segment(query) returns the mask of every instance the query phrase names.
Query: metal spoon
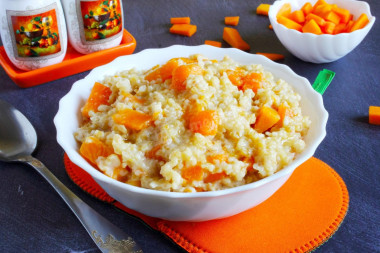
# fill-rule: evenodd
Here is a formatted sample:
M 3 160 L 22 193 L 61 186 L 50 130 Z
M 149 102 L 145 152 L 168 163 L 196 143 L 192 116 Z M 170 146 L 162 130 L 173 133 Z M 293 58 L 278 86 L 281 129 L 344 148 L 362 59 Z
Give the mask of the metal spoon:
M 20 162 L 28 164 L 38 171 L 44 177 L 63 199 L 80 221 L 101 251 L 107 253 L 126 252 L 130 253 L 135 252 L 142 252 L 139 246 L 130 237 L 99 214 L 80 199 L 64 185 L 38 160 L 30 155 L 36 147 L 37 141 L 37 137 L 35 129 L 24 115 L 7 102 L 0 100 L 0 161 L 9 162 Z

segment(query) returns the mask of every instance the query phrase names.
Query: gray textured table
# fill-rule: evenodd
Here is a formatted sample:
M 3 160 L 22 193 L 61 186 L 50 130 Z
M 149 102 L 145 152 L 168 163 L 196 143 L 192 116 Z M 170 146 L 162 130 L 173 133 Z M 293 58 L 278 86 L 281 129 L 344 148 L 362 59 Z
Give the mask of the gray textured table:
M 221 40 L 224 16 L 237 15 L 241 17 L 238 28 L 242 36 L 251 46 L 251 52 L 273 52 L 285 54 L 286 58 L 282 63 L 288 65 L 298 74 L 307 78 L 312 82 L 320 70 L 326 68 L 336 72 L 336 77 L 323 96 L 325 105 L 330 115 L 327 127 L 327 136 L 314 155 L 334 168 L 344 180 L 348 188 L 350 196 L 350 206 L 347 216 L 338 231 L 315 252 L 380 252 L 380 126 L 370 125 L 367 118 L 369 105 L 380 105 L 380 26 L 378 20 L 367 37 L 354 51 L 342 59 L 333 63 L 317 65 L 303 62 L 292 56 L 280 43 L 273 32 L 267 28 L 269 22 L 267 18 L 255 15 L 255 9 L 261 1 L 225 0 L 153 0 L 137 1 L 129 0 L 124 2 L 125 26 L 137 40 L 136 52 L 149 48 L 157 48 L 169 46 L 174 44 L 195 45 L 203 44 L 204 40 Z M 0 162 L 0 252 L 98 252 L 96 247 L 75 217 L 64 203 L 46 182 L 31 168 L 18 164 L 6 164 Z M 86 76 L 86 72 L 27 89 L 22 89 L 15 85 L 2 68 L 0 68 L 0 98 L 11 102 L 29 118 L 37 130 L 39 141 L 35 156 L 39 159 L 67 186 L 96 210 L 133 237 L 142 247 L 145 252 L 181 252 L 181 249 L 164 236 L 131 217 L 91 197 L 79 189 L 66 175 L 62 161 L 63 151 L 57 143 L 55 138 L 56 132 L 53 123 L 53 118 L 57 112 L 59 99 L 68 92 L 73 82 Z M 169 34 L 169 18 L 173 16 L 190 16 L 194 24 L 198 25 L 198 32 L 190 38 Z M 380 12 L 380 0 L 368 0 L 374 15 Z

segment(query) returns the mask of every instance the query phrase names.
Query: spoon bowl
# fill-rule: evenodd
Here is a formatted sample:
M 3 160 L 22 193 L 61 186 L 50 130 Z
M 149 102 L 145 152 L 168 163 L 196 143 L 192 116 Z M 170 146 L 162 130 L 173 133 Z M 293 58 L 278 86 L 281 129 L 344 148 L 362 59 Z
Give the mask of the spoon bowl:
M 0 118 L 1 122 L 0 127 L 0 160 L 9 162 L 17 160 L 18 158 L 26 156 L 32 154 L 37 144 L 37 136 L 36 132 L 34 128 L 25 116 L 17 110 L 11 105 L 4 101 L 0 100 Z
M 64 185 L 38 160 L 31 156 L 37 145 L 37 135 L 35 129 L 26 117 L 19 111 L 10 104 L 0 99 L 0 161 L 9 162 L 22 162 L 28 164 L 35 169 L 44 177 L 63 199 L 73 212 L 85 228 L 93 240 L 97 245 L 101 252 L 125 252 L 138 253 L 143 252 L 131 237 L 130 237 L 99 214 L 80 199 Z M 109 245 L 109 241 L 114 242 L 114 245 Z

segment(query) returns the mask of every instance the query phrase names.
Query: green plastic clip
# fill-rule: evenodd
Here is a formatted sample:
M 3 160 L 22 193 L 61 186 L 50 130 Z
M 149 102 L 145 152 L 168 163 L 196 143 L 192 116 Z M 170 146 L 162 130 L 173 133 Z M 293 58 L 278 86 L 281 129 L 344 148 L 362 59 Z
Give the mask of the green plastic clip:
M 336 73 L 330 70 L 324 69 L 321 71 L 320 71 L 317 77 L 312 86 L 313 89 L 322 95 L 330 84 L 333 79 Z

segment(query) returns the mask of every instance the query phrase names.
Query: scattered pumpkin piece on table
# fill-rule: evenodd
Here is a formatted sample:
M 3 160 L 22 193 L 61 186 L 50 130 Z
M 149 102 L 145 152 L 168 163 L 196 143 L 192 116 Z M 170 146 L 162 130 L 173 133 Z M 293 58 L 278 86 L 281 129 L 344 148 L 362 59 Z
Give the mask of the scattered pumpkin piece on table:
M 269 9 L 271 5 L 269 4 L 263 4 L 263 3 L 259 5 L 256 10 L 256 14 L 261 15 L 269 16 L 268 15 Z
M 197 26 L 196 25 L 188 24 L 174 24 L 170 29 L 170 33 L 186 36 L 190 37 L 195 34 L 197 30 Z
M 213 46 L 218 47 L 222 47 L 222 43 L 218 41 L 207 40 L 206 39 L 204 44 Z
M 225 27 L 223 33 L 223 40 L 224 40 L 230 45 L 235 48 L 237 48 L 241 50 L 246 51 L 250 50 L 250 47 L 248 43 L 243 40 L 240 34 L 236 29 L 229 27 Z
M 170 19 L 170 23 L 173 24 L 190 24 L 191 20 L 190 21 L 190 17 L 171 17 Z
M 141 112 L 131 109 L 124 109 L 120 111 L 119 111 L 112 115 L 112 118 L 116 124 L 124 125 L 127 129 L 136 130 L 141 130 L 145 128 L 149 127 L 152 121 L 152 117 L 151 116 Z
M 225 17 L 225 24 L 228 25 L 237 26 L 239 22 L 240 17 L 238 16 L 233 16 L 229 17 Z
M 369 123 L 371 124 L 380 125 L 380 106 L 370 106 L 369 109 Z
M 285 56 L 281 54 L 271 53 L 267 53 L 257 52 L 256 54 L 262 55 L 274 61 L 282 60 L 286 57 Z
M 91 91 L 90 95 L 82 109 L 82 113 L 83 117 L 88 118 L 89 118 L 89 111 L 98 112 L 98 107 L 101 105 L 109 105 L 109 98 L 112 93 L 111 89 L 108 87 L 96 81 Z

